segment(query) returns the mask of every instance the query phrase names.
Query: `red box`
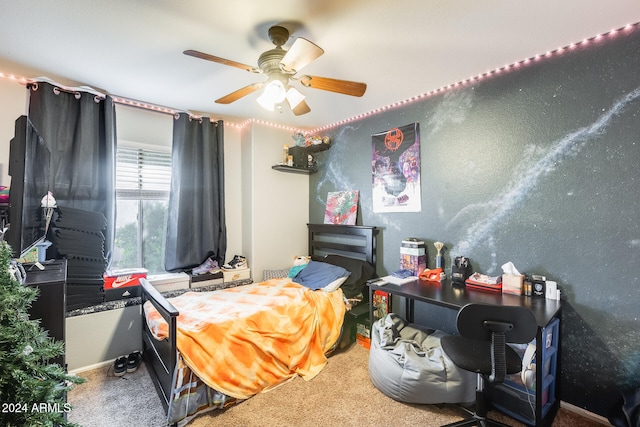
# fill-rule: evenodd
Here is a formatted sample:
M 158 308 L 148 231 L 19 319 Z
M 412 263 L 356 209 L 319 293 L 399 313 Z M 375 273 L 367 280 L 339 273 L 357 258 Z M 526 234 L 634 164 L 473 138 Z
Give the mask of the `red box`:
M 129 269 L 119 269 L 109 270 L 103 274 L 104 283 L 103 287 L 105 291 L 113 289 L 118 289 L 123 287 L 140 286 L 140 278 L 147 278 L 147 270 L 140 268 L 131 268 Z

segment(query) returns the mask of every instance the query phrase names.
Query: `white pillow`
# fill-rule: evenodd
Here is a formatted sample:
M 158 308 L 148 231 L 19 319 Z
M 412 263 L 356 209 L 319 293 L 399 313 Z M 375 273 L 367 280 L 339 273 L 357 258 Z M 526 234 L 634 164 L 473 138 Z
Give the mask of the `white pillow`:
M 340 288 L 340 287 L 348 278 L 348 276 L 346 277 L 339 278 L 333 281 L 321 289 L 326 292 L 331 292 L 336 290 Z

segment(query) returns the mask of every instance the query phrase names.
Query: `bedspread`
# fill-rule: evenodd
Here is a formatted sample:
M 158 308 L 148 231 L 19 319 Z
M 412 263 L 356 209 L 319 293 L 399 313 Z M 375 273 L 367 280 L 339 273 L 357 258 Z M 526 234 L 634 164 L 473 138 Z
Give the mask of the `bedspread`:
M 185 361 L 201 380 L 212 388 L 237 399 L 245 399 L 257 393 L 268 390 L 297 375 L 309 380 L 317 375 L 327 363 L 326 354 L 338 340 L 345 312 L 345 307 L 342 290 L 331 292 L 313 291 L 285 278 L 211 292 L 189 292 L 168 300 L 180 313 L 177 320 L 177 347 Z M 151 304 L 147 303 L 144 308 L 150 330 L 158 340 L 168 337 L 168 325 Z

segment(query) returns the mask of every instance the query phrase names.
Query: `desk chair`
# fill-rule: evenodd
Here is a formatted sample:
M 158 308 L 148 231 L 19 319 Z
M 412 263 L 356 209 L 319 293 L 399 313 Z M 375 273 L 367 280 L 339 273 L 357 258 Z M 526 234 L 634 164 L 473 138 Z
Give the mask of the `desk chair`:
M 467 304 L 458 311 L 456 323 L 459 335 L 444 336 L 440 341 L 445 352 L 457 367 L 477 374 L 476 399 L 476 412 L 468 411 L 472 418 L 450 424 L 444 427 L 479 426 L 509 426 L 487 418 L 488 405 L 485 393 L 485 379 L 493 383 L 501 383 L 506 375 L 518 373 L 522 368 L 522 361 L 517 352 L 505 343 L 528 343 L 536 337 L 537 323 L 532 311 L 524 307 L 477 304 Z

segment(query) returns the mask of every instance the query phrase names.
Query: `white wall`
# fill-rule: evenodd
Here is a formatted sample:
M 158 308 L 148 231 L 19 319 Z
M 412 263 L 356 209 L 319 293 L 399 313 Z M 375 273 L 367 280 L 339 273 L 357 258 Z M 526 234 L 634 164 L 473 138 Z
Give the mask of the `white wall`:
M 123 141 L 132 142 L 145 145 L 150 147 L 157 146 L 170 150 L 172 145 L 173 115 L 143 109 L 120 104 L 116 104 L 116 126 L 118 145 Z
M 274 170 L 270 167 L 282 160 L 283 144 L 292 145 L 291 131 L 254 123 L 244 131 L 242 140 L 243 154 L 242 164 L 243 172 L 243 228 L 244 232 L 243 245 L 251 267 L 254 281 L 262 281 L 262 272 L 266 269 L 278 269 L 291 267 L 294 256 L 308 254 L 306 225 L 309 217 L 309 175 L 285 173 Z

